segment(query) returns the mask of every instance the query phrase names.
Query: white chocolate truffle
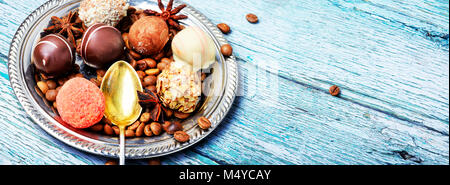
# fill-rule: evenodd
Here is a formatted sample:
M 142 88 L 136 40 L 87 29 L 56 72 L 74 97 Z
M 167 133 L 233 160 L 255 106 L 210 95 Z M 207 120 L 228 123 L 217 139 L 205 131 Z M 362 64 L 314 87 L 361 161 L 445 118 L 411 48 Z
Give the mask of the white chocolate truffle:
M 216 53 L 214 41 L 211 38 L 211 37 L 199 28 L 194 26 L 191 26 L 184 29 L 174 36 L 172 43 L 172 49 L 175 62 L 176 61 L 181 61 L 186 63 L 193 67 L 194 71 L 207 68 L 213 63 L 215 62 Z
M 185 113 L 190 113 L 194 111 L 200 99 L 201 93 L 201 87 L 200 72 L 194 72 L 190 66 L 183 62 L 176 61 L 173 62 L 165 69 L 159 75 L 157 81 L 156 89 L 161 101 L 165 107 Z
M 126 0 L 83 0 L 80 5 L 79 10 L 79 15 L 80 19 L 84 21 L 84 24 L 88 27 L 96 23 L 103 23 L 112 26 L 116 26 L 122 18 L 126 16 L 129 5 Z

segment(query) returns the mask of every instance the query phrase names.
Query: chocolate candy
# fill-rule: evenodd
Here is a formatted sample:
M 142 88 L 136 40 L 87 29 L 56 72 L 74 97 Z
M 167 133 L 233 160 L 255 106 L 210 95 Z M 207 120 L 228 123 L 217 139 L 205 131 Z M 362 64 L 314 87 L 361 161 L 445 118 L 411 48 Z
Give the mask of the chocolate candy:
M 101 68 L 106 66 L 120 59 L 124 55 L 125 44 L 122 38 L 120 31 L 113 27 L 100 23 L 91 26 L 87 29 L 83 36 L 81 43 L 81 47 L 80 54 L 86 64 L 92 67 L 97 68 Z
M 75 57 L 75 49 L 73 45 L 65 38 L 60 35 L 54 34 L 50 34 L 41 39 L 35 47 L 32 53 L 32 60 L 34 64 L 37 69 L 43 72 L 49 77 L 55 77 L 64 74 L 72 69 L 74 63 Z

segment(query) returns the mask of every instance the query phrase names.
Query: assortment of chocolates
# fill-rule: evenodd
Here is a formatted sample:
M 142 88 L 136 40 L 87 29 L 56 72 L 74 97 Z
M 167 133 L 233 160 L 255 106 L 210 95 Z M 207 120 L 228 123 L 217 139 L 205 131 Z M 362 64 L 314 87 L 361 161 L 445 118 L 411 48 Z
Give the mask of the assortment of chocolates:
M 139 102 L 143 110 L 138 121 L 127 127 L 125 133 L 125 137 L 156 136 L 165 132 L 174 136 L 177 141 L 184 142 L 189 141 L 189 135 L 183 131 L 182 120 L 190 117 L 198 107 L 202 99 L 201 84 L 207 74 L 201 73 L 201 69 L 209 68 L 216 60 L 216 52 L 214 43 L 210 36 L 197 27 L 193 26 L 185 27 L 179 22 L 188 16 L 177 14 L 187 5 L 181 5 L 172 9 L 173 0 L 166 7 L 158 0 L 159 10 L 143 10 L 130 6 L 126 0 L 83 0 L 77 10 L 62 18 L 52 17 L 49 27 L 44 30 L 43 36 L 33 49 L 32 58 L 36 71 L 37 90 L 50 104 L 63 121 L 75 128 L 88 129 L 110 135 L 119 135 L 119 129 L 103 116 L 105 109 L 104 97 L 99 88 L 105 74 L 110 65 L 120 60 L 128 61 L 134 68 L 141 81 L 144 92 L 138 92 Z M 87 68 L 95 69 L 97 76 L 93 78 L 81 73 L 80 68 L 75 62 L 76 54 L 80 56 Z M 200 117 L 198 123 L 200 128 L 209 129 L 212 123 L 205 117 Z M 66 22 L 74 28 L 64 27 Z

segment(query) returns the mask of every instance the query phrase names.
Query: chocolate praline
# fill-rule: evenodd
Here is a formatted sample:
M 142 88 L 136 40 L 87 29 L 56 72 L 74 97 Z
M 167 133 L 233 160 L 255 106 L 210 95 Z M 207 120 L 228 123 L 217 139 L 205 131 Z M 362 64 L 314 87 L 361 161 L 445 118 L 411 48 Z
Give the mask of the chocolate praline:
M 122 38 L 120 31 L 113 27 L 102 23 L 98 23 L 89 27 L 84 34 L 82 39 L 81 44 L 80 54 L 84 61 L 87 65 L 96 68 L 101 68 L 106 66 L 118 60 L 123 56 L 125 49 L 125 44 Z
M 49 77 L 54 77 L 59 76 L 66 73 L 72 69 L 75 59 L 75 49 L 73 45 L 65 38 L 60 35 L 55 34 L 51 34 L 42 38 L 37 44 L 34 48 L 32 56 L 32 60 L 36 68 L 47 75 Z
M 142 55 L 154 55 L 159 53 L 164 47 L 169 40 L 169 30 L 167 24 L 161 17 L 155 16 L 146 16 L 141 18 L 132 25 L 130 29 L 128 37 L 130 46 L 132 47 L 132 49 Z

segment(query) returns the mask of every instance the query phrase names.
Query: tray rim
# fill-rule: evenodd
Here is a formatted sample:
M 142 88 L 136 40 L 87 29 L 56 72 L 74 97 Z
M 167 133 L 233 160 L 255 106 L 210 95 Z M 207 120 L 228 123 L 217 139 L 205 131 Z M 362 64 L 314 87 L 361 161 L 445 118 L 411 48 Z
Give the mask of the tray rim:
M 118 158 L 118 146 L 96 143 L 95 140 L 74 132 L 63 126 L 58 124 L 54 124 L 47 116 L 43 115 L 36 109 L 34 104 L 29 100 L 31 95 L 25 93 L 26 84 L 23 81 L 20 68 L 19 53 L 22 49 L 21 47 L 30 28 L 41 16 L 50 10 L 64 4 L 80 0 L 49 0 L 31 13 L 22 23 L 17 30 L 11 42 L 8 58 L 8 73 L 10 80 L 10 84 L 17 98 L 29 117 L 50 135 L 68 145 L 83 151 L 90 153 L 109 157 Z M 210 120 L 214 126 L 207 130 L 202 130 L 197 127 L 198 131 L 191 138 L 188 142 L 184 143 L 175 142 L 173 145 L 156 147 L 151 146 L 127 148 L 125 154 L 128 159 L 137 159 L 163 156 L 183 150 L 193 145 L 203 139 L 215 130 L 225 117 L 231 108 L 237 92 L 238 80 L 238 73 L 236 60 L 234 55 L 222 60 L 225 64 L 226 81 L 223 95 L 219 104 L 213 113 L 215 120 Z M 188 4 L 183 10 L 193 16 L 208 29 L 219 43 L 219 45 L 228 44 L 224 36 L 212 22 L 208 18 Z M 175 0 L 174 5 L 180 4 L 180 1 Z

